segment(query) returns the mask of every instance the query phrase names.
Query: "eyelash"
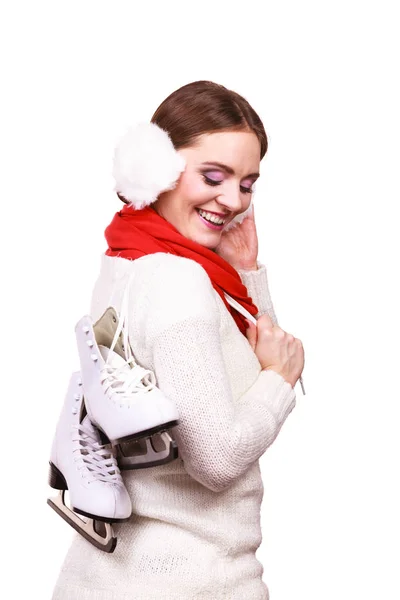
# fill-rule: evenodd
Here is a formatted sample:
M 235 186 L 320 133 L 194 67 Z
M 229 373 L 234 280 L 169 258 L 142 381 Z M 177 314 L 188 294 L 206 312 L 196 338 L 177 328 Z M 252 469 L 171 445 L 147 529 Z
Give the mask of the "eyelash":
M 216 182 L 216 181 L 211 179 L 204 175 L 203 176 L 203 177 L 205 181 L 208 185 L 215 186 L 219 185 L 223 182 Z M 241 191 L 244 193 L 250 194 L 254 191 L 250 188 L 246 188 L 242 186 L 240 186 Z

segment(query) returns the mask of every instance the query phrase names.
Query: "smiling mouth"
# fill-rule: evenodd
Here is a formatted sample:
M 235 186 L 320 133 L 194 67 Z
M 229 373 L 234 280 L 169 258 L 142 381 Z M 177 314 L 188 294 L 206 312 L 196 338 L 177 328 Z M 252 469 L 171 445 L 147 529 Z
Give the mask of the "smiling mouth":
M 196 210 L 201 218 L 209 224 L 214 226 L 219 229 L 223 227 L 227 220 L 227 217 L 223 218 L 209 211 L 205 211 L 201 209 L 197 208 L 196 209 Z

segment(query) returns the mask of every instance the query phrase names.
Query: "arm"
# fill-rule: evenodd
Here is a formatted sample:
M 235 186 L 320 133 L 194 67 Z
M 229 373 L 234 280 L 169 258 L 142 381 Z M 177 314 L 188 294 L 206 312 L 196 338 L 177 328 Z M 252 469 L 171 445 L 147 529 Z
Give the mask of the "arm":
M 261 371 L 254 382 L 236 404 L 233 399 L 221 349 L 219 326 L 219 313 L 213 288 L 207 274 L 202 267 L 193 261 L 182 259 L 177 263 L 175 256 L 168 267 L 165 262 L 153 278 L 146 301 L 147 308 L 142 322 L 151 345 L 155 373 L 158 387 L 176 403 L 181 420 L 174 432 L 186 470 L 192 477 L 210 489 L 216 492 L 226 489 L 256 461 L 274 441 L 295 403 L 295 393 L 291 385 L 279 374 L 274 371 Z
M 266 313 L 268 313 L 274 324 L 278 324 L 269 289 L 266 266 L 259 261 L 257 261 L 257 265 L 258 269 L 250 270 L 238 270 L 242 282 L 246 287 L 250 296 L 259 309 L 259 313 L 255 316 L 257 318 Z

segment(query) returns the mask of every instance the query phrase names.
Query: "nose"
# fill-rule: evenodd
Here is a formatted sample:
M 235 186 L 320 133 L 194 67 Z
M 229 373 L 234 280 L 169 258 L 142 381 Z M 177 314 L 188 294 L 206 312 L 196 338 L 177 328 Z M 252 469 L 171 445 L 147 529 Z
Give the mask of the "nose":
M 219 204 L 223 206 L 231 212 L 239 212 L 242 210 L 243 202 L 241 195 L 240 189 L 235 186 L 231 186 L 225 193 L 220 195 L 218 199 Z

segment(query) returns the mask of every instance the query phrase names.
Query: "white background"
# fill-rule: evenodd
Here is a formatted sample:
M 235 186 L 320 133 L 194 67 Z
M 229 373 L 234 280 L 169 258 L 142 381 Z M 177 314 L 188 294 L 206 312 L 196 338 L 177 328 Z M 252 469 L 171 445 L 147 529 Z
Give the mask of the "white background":
M 91 292 L 105 247 L 104 229 L 121 205 L 113 191 L 111 168 L 114 143 L 130 123 L 149 119 L 163 99 L 182 84 L 208 78 L 244 95 L 262 117 L 271 144 L 262 165 L 254 203 L 260 242 L 259 260 L 267 264 L 271 293 L 280 325 L 304 341 L 306 362 L 303 374 L 306 397 L 297 384 L 297 405 L 274 444 L 261 459 L 265 490 L 262 508 L 263 541 L 258 553 L 272 600 L 399 600 L 399 364 L 398 222 L 399 186 L 399 22 L 395 14 L 395 2 L 283 0 L 268 2 L 135 3 L 79 0 L 75 2 L 10 2 L 2 4 L 0 16 L 1 72 L 1 134 L 2 388 L 2 450 L 1 507 L 3 546 L 1 594 L 5 599 L 49 599 L 73 532 L 46 504 L 48 458 L 54 430 L 71 370 L 78 368 L 73 325 L 89 308 Z

